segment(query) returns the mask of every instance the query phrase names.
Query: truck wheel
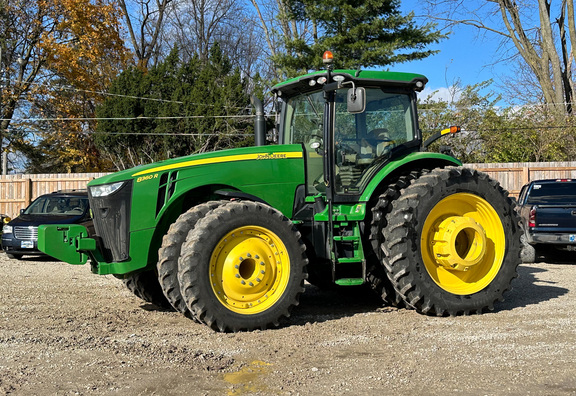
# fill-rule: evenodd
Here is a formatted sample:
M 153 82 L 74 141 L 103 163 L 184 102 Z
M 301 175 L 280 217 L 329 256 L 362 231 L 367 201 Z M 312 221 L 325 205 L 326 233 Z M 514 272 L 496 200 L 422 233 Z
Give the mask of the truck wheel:
M 139 272 L 128 275 L 122 279 L 128 289 L 141 299 L 163 309 L 172 309 L 171 305 L 164 295 L 160 286 L 156 270 L 149 270 L 147 271 Z
M 292 223 L 277 210 L 261 203 L 243 201 L 229 203 L 210 212 L 198 222 L 182 247 L 182 254 L 179 261 L 179 280 L 182 293 L 189 309 L 198 319 L 216 331 L 233 331 L 263 329 L 271 325 L 278 326 L 281 318 L 289 316 L 292 308 L 298 304 L 300 294 L 304 291 L 305 269 L 307 263 L 304 244 Z
M 190 209 L 186 212 L 179 216 L 177 220 L 171 225 L 167 233 L 163 238 L 162 245 L 159 251 L 159 259 L 157 264 L 158 278 L 164 294 L 174 309 L 184 314 L 189 318 L 194 319 L 187 307 L 182 297 L 178 280 L 178 258 L 179 260 L 182 245 L 185 241 L 189 231 L 193 229 L 197 221 L 203 217 L 210 211 L 230 201 L 211 201 L 209 202 L 200 204 Z
M 386 304 L 398 307 L 404 306 L 403 301 L 395 291 L 392 284 L 386 275 L 382 262 L 383 258 L 383 252 L 381 248 L 384 241 L 384 236 L 383 231 L 387 225 L 386 215 L 392 211 L 393 203 L 400 196 L 401 190 L 405 188 L 424 171 L 419 170 L 408 173 L 396 178 L 390 183 L 383 193 L 379 195 L 377 201 L 371 203 L 370 215 L 367 219 L 367 227 L 370 231 L 368 241 L 372 247 L 372 251 L 367 256 L 367 282 L 370 286 L 383 300 Z
M 470 169 L 460 168 L 436 169 L 420 177 L 404 190 L 387 217 L 387 226 L 384 230 L 384 262 L 387 274 L 396 291 L 408 306 L 424 314 L 440 316 L 479 313 L 487 309 L 493 309 L 494 301 L 502 299 L 503 293 L 509 289 L 512 279 L 517 276 L 516 270 L 520 260 L 520 230 L 519 221 L 512 202 L 496 181 L 492 180 L 485 174 Z
M 526 238 L 524 234 L 522 234 L 520 238 L 521 238 L 521 262 L 524 263 L 534 263 L 536 260 L 536 250 L 535 246 L 529 244 L 526 240 Z

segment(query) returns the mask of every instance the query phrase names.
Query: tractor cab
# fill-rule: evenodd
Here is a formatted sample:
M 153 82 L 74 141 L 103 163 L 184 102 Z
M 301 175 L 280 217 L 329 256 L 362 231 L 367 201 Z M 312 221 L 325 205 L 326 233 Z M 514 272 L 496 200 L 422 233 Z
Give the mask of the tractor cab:
M 306 163 L 306 195 L 326 194 L 343 197 L 359 196 L 375 174 L 392 159 L 420 149 L 421 135 L 418 127 L 416 109 L 416 92 L 422 90 L 427 80 L 424 76 L 415 74 L 371 71 L 329 70 L 309 74 L 274 87 L 273 92 L 278 100 L 280 112 L 277 125 L 279 142 L 286 144 L 301 144 L 304 148 Z

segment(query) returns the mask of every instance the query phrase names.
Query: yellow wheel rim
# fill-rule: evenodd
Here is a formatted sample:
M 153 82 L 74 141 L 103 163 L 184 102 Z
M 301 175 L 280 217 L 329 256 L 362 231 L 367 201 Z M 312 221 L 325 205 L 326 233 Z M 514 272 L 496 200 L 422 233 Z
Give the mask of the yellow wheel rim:
M 287 287 L 290 275 L 290 259 L 285 245 L 277 235 L 266 228 L 254 226 L 244 226 L 231 231 L 220 240 L 210 259 L 210 269 L 209 273 L 212 289 L 220 302 L 227 308 L 234 312 L 248 315 L 263 312 L 275 304 L 283 295 Z
M 477 195 L 466 193 L 456 193 L 445 198 L 435 205 L 427 217 L 423 227 L 421 239 L 421 247 L 422 257 L 427 271 L 439 287 L 453 294 L 466 295 L 475 293 L 485 288 L 495 277 L 501 268 L 504 256 L 506 243 L 504 229 L 500 218 L 494 208 L 485 200 Z

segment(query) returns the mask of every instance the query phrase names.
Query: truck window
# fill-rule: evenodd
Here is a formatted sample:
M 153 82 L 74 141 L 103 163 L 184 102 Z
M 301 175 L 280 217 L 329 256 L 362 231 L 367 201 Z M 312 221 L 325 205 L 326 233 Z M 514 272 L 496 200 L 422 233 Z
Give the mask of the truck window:
M 554 183 L 535 183 L 532 187 L 526 201 L 527 204 L 572 204 L 576 205 L 576 182 L 558 182 Z

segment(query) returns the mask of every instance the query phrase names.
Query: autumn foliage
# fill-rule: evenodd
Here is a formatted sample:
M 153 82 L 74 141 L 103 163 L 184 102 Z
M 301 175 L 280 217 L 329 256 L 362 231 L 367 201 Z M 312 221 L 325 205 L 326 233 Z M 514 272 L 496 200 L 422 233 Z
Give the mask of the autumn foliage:
M 12 151 L 17 150 L 28 157 L 28 169 L 33 172 L 65 172 L 90 171 L 106 168 L 106 164 L 101 161 L 89 133 L 95 129 L 94 114 L 95 106 L 103 100 L 103 94 L 120 71 L 126 67 L 129 59 L 129 53 L 124 46 L 120 28 L 120 10 L 113 0 L 9 0 L 4 4 L 3 15 L 6 20 L 4 35 L 7 39 L 3 43 L 3 74 L 6 78 L 4 97 L 13 98 L 12 102 L 5 101 L 2 108 L 2 117 L 5 121 L 2 130 L 8 132 L 3 136 L 11 146 Z

